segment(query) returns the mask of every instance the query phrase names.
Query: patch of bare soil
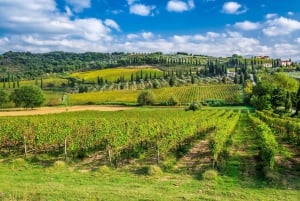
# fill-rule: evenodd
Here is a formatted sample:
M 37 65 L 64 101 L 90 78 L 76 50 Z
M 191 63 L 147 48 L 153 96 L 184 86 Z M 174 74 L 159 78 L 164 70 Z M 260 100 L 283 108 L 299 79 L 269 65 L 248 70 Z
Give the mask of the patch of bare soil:
M 188 153 L 183 156 L 178 162 L 175 168 L 178 169 L 185 169 L 190 172 L 198 172 L 203 171 L 209 167 L 212 163 L 212 159 L 209 147 L 209 141 L 207 140 L 200 140 L 190 149 Z
M 11 110 L 0 110 L 0 116 L 21 116 L 36 115 L 40 115 L 51 114 L 67 112 L 82 111 L 92 110 L 93 111 L 116 111 L 127 110 L 132 109 L 132 107 L 112 106 L 105 106 L 89 105 L 83 105 L 85 106 L 80 106 L 60 107 L 44 107 L 32 109 L 27 109 L 27 110 L 19 108 Z

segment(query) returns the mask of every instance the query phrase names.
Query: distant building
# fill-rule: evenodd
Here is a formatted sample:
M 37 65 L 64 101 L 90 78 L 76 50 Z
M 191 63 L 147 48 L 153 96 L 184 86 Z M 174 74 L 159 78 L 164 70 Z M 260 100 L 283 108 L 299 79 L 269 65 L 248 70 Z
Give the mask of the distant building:
M 279 61 L 279 65 L 283 67 L 291 66 L 292 64 L 292 63 L 291 59 L 287 60 L 281 60 Z
M 255 59 L 266 59 L 266 60 L 271 58 L 268 56 L 255 56 Z
M 269 68 L 273 67 L 272 63 L 265 63 L 264 62 L 263 67 L 268 68 Z

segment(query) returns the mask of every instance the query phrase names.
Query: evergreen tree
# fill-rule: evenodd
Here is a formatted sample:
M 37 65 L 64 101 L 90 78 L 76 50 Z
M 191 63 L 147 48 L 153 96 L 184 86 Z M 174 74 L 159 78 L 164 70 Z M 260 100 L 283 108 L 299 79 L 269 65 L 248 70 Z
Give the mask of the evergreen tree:
M 285 108 L 286 112 L 290 112 L 292 108 L 292 103 L 291 96 L 289 92 L 287 92 L 285 102 Z

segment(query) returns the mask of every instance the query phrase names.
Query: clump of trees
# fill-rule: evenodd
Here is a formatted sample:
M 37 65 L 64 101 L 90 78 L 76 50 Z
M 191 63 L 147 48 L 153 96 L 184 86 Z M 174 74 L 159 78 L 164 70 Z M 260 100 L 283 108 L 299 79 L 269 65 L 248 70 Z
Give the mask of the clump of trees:
M 9 97 L 7 92 L 5 90 L 1 89 L 0 90 L 0 107 L 3 107 L 5 103 L 7 103 L 9 101 Z
M 155 103 L 156 98 L 155 97 L 154 93 L 150 91 L 144 91 L 140 93 L 137 99 L 137 103 L 142 106 L 147 105 L 154 105 Z
M 258 110 L 267 110 L 272 109 L 275 111 L 281 111 L 290 112 L 293 107 L 297 108 L 297 103 L 298 99 L 300 100 L 297 95 L 297 91 L 299 86 L 298 81 L 294 79 L 289 77 L 283 73 L 275 73 L 275 74 L 263 77 L 264 78 L 259 81 L 254 86 L 249 83 L 246 84 L 244 89 L 245 93 L 245 97 L 252 105 Z
M 33 85 L 31 86 L 24 86 L 14 90 L 11 94 L 10 96 L 10 100 L 14 102 L 16 106 L 17 107 L 32 108 L 37 107 L 42 105 L 45 99 L 42 90 L 38 87 Z

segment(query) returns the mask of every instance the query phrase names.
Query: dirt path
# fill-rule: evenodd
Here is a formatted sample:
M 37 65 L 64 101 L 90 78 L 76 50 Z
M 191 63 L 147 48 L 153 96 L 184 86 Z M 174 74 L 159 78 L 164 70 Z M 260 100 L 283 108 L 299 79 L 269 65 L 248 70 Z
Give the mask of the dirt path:
M 199 172 L 204 170 L 211 166 L 211 155 L 209 147 L 209 143 L 208 140 L 200 140 L 190 149 L 188 153 L 183 156 L 178 162 L 175 168 L 180 169 L 185 169 L 189 172 Z
M 89 105 L 83 105 L 85 106 L 80 106 L 60 107 L 44 107 L 27 110 L 21 108 L 17 109 L 7 110 L 0 110 L 0 116 L 20 116 L 35 115 L 39 115 L 50 114 L 66 112 L 83 111 L 89 110 L 100 111 L 116 111 L 133 109 L 133 107 L 112 106 L 105 106 Z

